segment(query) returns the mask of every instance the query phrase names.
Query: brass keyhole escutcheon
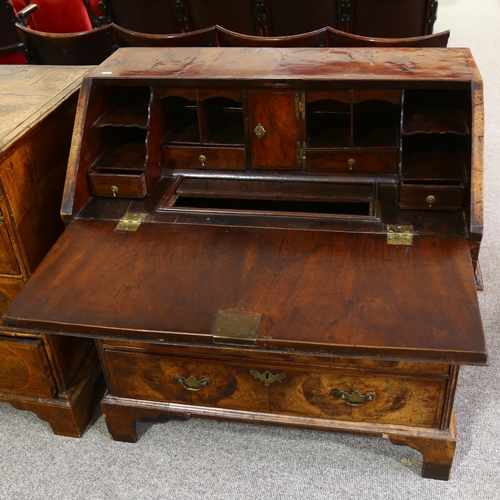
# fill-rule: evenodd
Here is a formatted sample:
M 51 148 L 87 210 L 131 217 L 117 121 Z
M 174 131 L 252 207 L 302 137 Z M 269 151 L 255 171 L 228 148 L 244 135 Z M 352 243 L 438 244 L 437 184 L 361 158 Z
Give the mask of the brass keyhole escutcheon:
M 266 131 L 263 126 L 259 123 L 254 129 L 254 134 L 258 137 L 256 138 L 262 139 L 263 137 L 266 133 Z
M 203 168 L 204 166 L 205 168 L 206 157 L 205 155 L 200 155 L 198 158 Z
M 356 161 L 353 159 L 349 159 L 347 163 L 348 163 L 349 167 L 350 172 L 351 171 L 353 170 L 353 166 L 355 165 Z
M 114 198 L 115 196 L 116 198 L 118 191 L 118 187 L 114 185 L 112 185 L 111 188 L 110 188 Z
M 427 196 L 426 200 L 429 205 L 429 208 L 431 208 L 433 203 L 436 201 L 435 197 L 434 195 L 431 195 Z
M 269 388 L 273 383 L 277 382 L 281 382 L 287 376 L 283 373 L 274 374 L 268 370 L 266 370 L 262 373 L 256 370 L 250 370 L 249 373 L 257 380 L 261 381 L 264 385 L 264 387 Z

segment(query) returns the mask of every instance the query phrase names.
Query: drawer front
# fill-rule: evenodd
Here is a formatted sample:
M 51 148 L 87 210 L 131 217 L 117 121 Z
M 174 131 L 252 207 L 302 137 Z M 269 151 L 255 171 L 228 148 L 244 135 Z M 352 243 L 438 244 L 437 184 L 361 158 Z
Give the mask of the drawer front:
M 462 208 L 465 190 L 463 185 L 440 185 L 418 184 L 411 184 L 401 183 L 400 207 L 404 209 L 445 210 L 458 210 Z
M 20 273 L 20 270 L 17 261 L 10 239 L 7 229 L 4 223 L 0 221 L 0 274 L 5 274 L 16 275 Z
M 435 426 L 439 423 L 446 385 L 446 378 L 382 374 L 364 374 L 359 371 L 323 370 L 307 371 L 298 367 L 263 364 L 234 364 L 217 361 L 189 359 L 145 353 L 137 353 L 106 350 L 105 360 L 113 394 L 119 397 L 224 408 L 237 410 L 287 414 L 298 416 L 406 425 Z
M 163 161 L 166 168 L 173 169 L 197 169 L 220 170 L 245 170 L 245 148 L 221 147 L 191 147 L 163 146 Z
M 326 172 L 352 174 L 361 173 L 396 173 L 397 169 L 397 149 L 351 149 L 347 150 L 321 149 L 313 149 L 307 151 L 307 171 L 314 172 L 327 173 Z
M 51 373 L 42 340 L 38 338 L 34 339 L 19 338 L 0 336 L 0 393 L 13 394 L 46 398 L 52 398 L 56 392 L 56 385 Z
M 129 174 L 108 173 L 96 172 L 91 172 L 88 177 L 90 183 L 91 191 L 94 196 L 129 198 L 143 198 L 147 193 L 147 186 L 145 173 Z
M 0 278 L 0 324 L 2 321 L 1 317 L 5 313 L 11 304 L 20 292 L 24 285 L 24 281 L 19 278 Z

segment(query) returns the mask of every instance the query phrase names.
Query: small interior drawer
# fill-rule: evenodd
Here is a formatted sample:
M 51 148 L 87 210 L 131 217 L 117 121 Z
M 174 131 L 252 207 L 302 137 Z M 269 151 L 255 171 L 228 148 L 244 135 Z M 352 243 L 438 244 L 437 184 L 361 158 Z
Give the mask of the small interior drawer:
M 220 169 L 227 170 L 244 170 L 246 165 L 244 148 L 228 147 L 193 147 L 171 146 L 163 145 L 163 159 L 165 167 L 171 169 L 201 169 L 216 170 Z
M 401 182 L 400 204 L 400 208 L 407 209 L 444 210 L 458 210 L 462 208 L 465 189 L 462 183 L 451 184 L 413 183 Z
M 360 173 L 396 173 L 397 169 L 397 149 L 379 149 L 356 149 L 342 150 L 312 149 L 307 151 L 307 170 L 311 172 L 319 172 L 324 173 L 329 172 L 353 174 Z
M 147 185 L 145 172 L 128 172 L 124 173 L 110 172 L 91 172 L 88 177 L 92 194 L 96 196 L 128 198 L 143 198 L 147 193 Z

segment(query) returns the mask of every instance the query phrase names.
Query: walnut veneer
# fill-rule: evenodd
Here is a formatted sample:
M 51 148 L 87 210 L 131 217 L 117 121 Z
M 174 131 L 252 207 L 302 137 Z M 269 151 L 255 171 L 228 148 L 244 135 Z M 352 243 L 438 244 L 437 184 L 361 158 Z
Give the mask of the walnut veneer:
M 83 82 L 62 207 L 67 229 L 6 314 L 5 321 L 11 328 L 96 339 L 108 389 L 101 405 L 113 439 L 135 441 L 134 421 L 160 415 L 195 416 L 381 436 L 424 453 L 423 476 L 448 479 L 456 443 L 452 403 L 461 364 L 486 364 L 487 358 L 476 288 L 481 285 L 477 261 L 482 231 L 482 81 L 468 49 L 303 49 L 187 48 L 179 49 L 121 49 Z
M 22 66 L 0 66 L 0 314 L 4 313 L 50 248 L 64 229 L 59 213 L 80 83 L 90 67 L 65 68 Z M 32 411 L 50 424 L 55 433 L 74 436 L 82 434 L 90 418 L 92 386 L 100 372 L 98 359 L 92 340 L 55 336 L 0 327 L 0 401 L 9 403 L 16 408 Z

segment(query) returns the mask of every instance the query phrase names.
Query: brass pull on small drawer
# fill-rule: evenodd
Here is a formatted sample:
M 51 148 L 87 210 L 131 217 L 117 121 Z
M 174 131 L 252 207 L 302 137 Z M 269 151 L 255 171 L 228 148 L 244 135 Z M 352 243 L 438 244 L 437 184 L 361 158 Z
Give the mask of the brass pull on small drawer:
M 181 377 L 183 376 L 175 375 L 174 380 L 181 384 L 186 390 L 195 392 L 200 390 L 209 385 L 211 381 L 207 378 L 196 379 L 194 376 L 190 376 L 187 378 Z
M 207 159 L 205 155 L 199 155 L 198 159 L 200 162 L 203 168 L 204 166 L 205 168 L 205 163 Z
M 114 185 L 112 185 L 111 188 L 110 187 L 113 197 L 116 197 L 118 192 L 118 187 Z
M 350 406 L 358 407 L 363 406 L 375 399 L 376 394 L 372 392 L 363 394 L 356 390 L 351 393 L 348 393 L 337 389 L 333 389 L 330 394 L 334 397 L 339 398 L 343 400 Z
M 429 208 L 431 208 L 433 203 L 437 200 L 436 199 L 434 195 L 429 195 L 428 197 L 427 195 L 426 201 L 429 205 Z
M 348 160 L 349 170 L 352 171 L 354 166 L 356 163 L 355 159 L 352 159 L 352 158 Z

